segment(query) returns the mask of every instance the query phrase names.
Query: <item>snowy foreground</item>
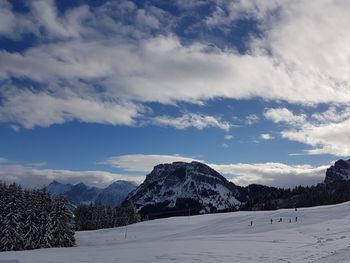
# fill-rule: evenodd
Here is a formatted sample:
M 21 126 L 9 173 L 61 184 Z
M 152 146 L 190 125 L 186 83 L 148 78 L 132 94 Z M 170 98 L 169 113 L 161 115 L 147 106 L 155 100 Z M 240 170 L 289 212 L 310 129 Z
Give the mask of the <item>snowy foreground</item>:
M 171 218 L 139 223 L 127 227 L 127 235 L 125 240 L 126 227 L 94 231 L 77 232 L 77 247 L 71 248 L 56 248 L 17 252 L 0 252 L 0 263 L 9 262 L 35 263 L 40 262 L 89 262 L 93 263 L 108 262 L 237 262 L 350 262 L 350 202 L 337 205 L 298 209 L 288 209 L 273 211 L 249 212 L 243 212 Z M 270 224 L 270 218 L 274 218 L 274 223 Z M 282 223 L 276 222 L 279 218 L 283 219 Z M 299 222 L 294 222 L 297 215 Z M 249 226 L 252 219 L 254 226 Z M 291 218 L 293 223 L 288 223 Z

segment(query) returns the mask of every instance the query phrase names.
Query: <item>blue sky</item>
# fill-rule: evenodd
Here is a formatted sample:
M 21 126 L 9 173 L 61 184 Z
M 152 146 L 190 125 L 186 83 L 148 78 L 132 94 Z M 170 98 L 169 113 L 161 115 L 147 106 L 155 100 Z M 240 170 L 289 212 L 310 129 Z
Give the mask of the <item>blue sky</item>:
M 142 181 L 155 164 L 165 162 L 198 160 L 207 163 L 237 184 L 261 183 L 276 186 L 289 187 L 300 184 L 313 184 L 323 180 L 325 170 L 333 161 L 350 155 L 350 75 L 350 51 L 346 25 L 350 18 L 346 11 L 350 2 L 321 0 L 317 2 L 282 0 L 264 1 L 260 0 L 154 1 L 82 1 L 1 1 L 0 9 L 0 180 L 16 181 L 28 186 L 42 186 L 53 179 L 74 183 L 83 181 L 91 185 L 102 186 L 119 179 Z

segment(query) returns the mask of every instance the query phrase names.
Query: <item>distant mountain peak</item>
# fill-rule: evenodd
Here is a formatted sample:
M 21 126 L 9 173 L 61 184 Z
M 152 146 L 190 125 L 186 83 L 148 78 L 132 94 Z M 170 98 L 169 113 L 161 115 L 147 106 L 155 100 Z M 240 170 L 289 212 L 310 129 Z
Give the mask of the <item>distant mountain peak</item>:
M 49 185 L 45 187 L 45 190 L 54 196 L 57 196 L 71 190 L 71 188 L 74 186 L 70 184 L 64 184 L 59 182 L 55 180 L 49 184 Z
M 91 203 L 98 202 L 104 205 L 111 206 L 116 206 L 120 204 L 126 197 L 129 193 L 137 187 L 136 183 L 122 180 L 116 181 L 112 183 L 107 187 L 102 189 L 100 188 L 87 186 L 83 181 L 79 183 L 74 185 L 70 184 L 64 184 L 54 180 L 45 188 L 45 190 L 55 196 L 62 194 L 67 197 L 70 202 L 76 204 L 82 203 L 87 204 Z
M 61 183 L 55 180 L 54 180 L 49 184 L 61 184 Z

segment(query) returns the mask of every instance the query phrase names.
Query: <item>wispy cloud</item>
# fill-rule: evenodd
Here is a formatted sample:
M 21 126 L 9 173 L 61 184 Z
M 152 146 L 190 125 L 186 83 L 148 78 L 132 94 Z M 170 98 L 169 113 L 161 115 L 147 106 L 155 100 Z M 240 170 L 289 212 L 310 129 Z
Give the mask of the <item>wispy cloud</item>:
M 227 134 L 229 135 L 225 135 L 224 138 L 226 140 L 232 140 L 233 139 L 233 135 Z
M 260 133 L 260 138 L 264 140 L 269 140 L 273 139 L 273 135 L 272 137 L 271 134 L 267 133 L 262 133 L 261 135 Z
M 289 124 L 280 133 L 281 137 L 293 141 L 299 142 L 312 147 L 312 149 L 308 149 L 301 153 L 296 154 L 309 154 L 313 155 L 322 154 L 331 154 L 337 156 L 350 156 L 350 138 L 348 135 L 350 131 L 350 115 L 347 107 L 338 109 L 333 106 L 322 112 L 317 112 L 310 115 L 309 116 L 305 114 L 296 115 L 291 111 L 285 108 L 268 109 L 264 114 L 266 118 L 276 123 L 280 123 Z
M 245 122 L 248 125 L 252 125 L 258 122 L 260 118 L 255 114 L 251 114 L 247 116 L 246 115 Z
M 264 117 L 267 119 L 272 121 L 276 123 L 297 124 L 301 124 L 305 122 L 307 116 L 304 114 L 296 115 L 291 111 L 286 108 L 269 108 L 271 109 L 267 109 L 264 113 Z
M 220 118 L 212 116 L 208 116 L 199 114 L 188 113 L 178 117 L 162 116 L 154 117 L 152 121 L 156 124 L 163 126 L 168 126 L 173 127 L 179 129 L 184 129 L 192 127 L 196 128 L 200 130 L 205 128 L 212 127 L 222 129 L 226 131 L 230 131 L 231 125 L 229 122 L 223 121 Z
M 170 163 L 179 161 L 184 162 L 189 162 L 196 161 L 203 162 L 203 160 L 199 160 L 195 158 L 188 157 L 179 155 L 170 155 L 148 154 L 150 155 L 142 154 L 132 154 L 130 155 L 124 155 L 109 157 L 104 163 L 113 167 L 120 168 L 126 171 L 131 172 L 139 172 L 148 173 L 152 171 L 153 167 L 159 164 L 166 163 Z

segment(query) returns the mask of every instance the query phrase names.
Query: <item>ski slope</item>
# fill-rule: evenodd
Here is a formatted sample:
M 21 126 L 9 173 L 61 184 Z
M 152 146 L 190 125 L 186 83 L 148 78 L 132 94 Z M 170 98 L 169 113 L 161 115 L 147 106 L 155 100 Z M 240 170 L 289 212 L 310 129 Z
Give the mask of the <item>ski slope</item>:
M 350 262 L 350 201 L 339 205 L 316 207 L 312 208 L 288 209 L 273 211 L 242 212 L 171 218 L 144 222 L 124 227 L 94 231 L 77 232 L 77 247 L 44 249 L 16 252 L 0 252 L 0 262 L 16 262 L 27 263 L 48 262 L 52 263 L 65 262 L 89 262 L 93 263 L 106 262 L 209 262 L 308 262 Z M 277 223 L 278 218 L 282 218 L 283 222 Z M 274 220 L 273 224 L 269 223 L 271 218 Z M 254 226 L 249 226 L 252 219 Z M 297 215 L 298 221 L 294 222 Z

